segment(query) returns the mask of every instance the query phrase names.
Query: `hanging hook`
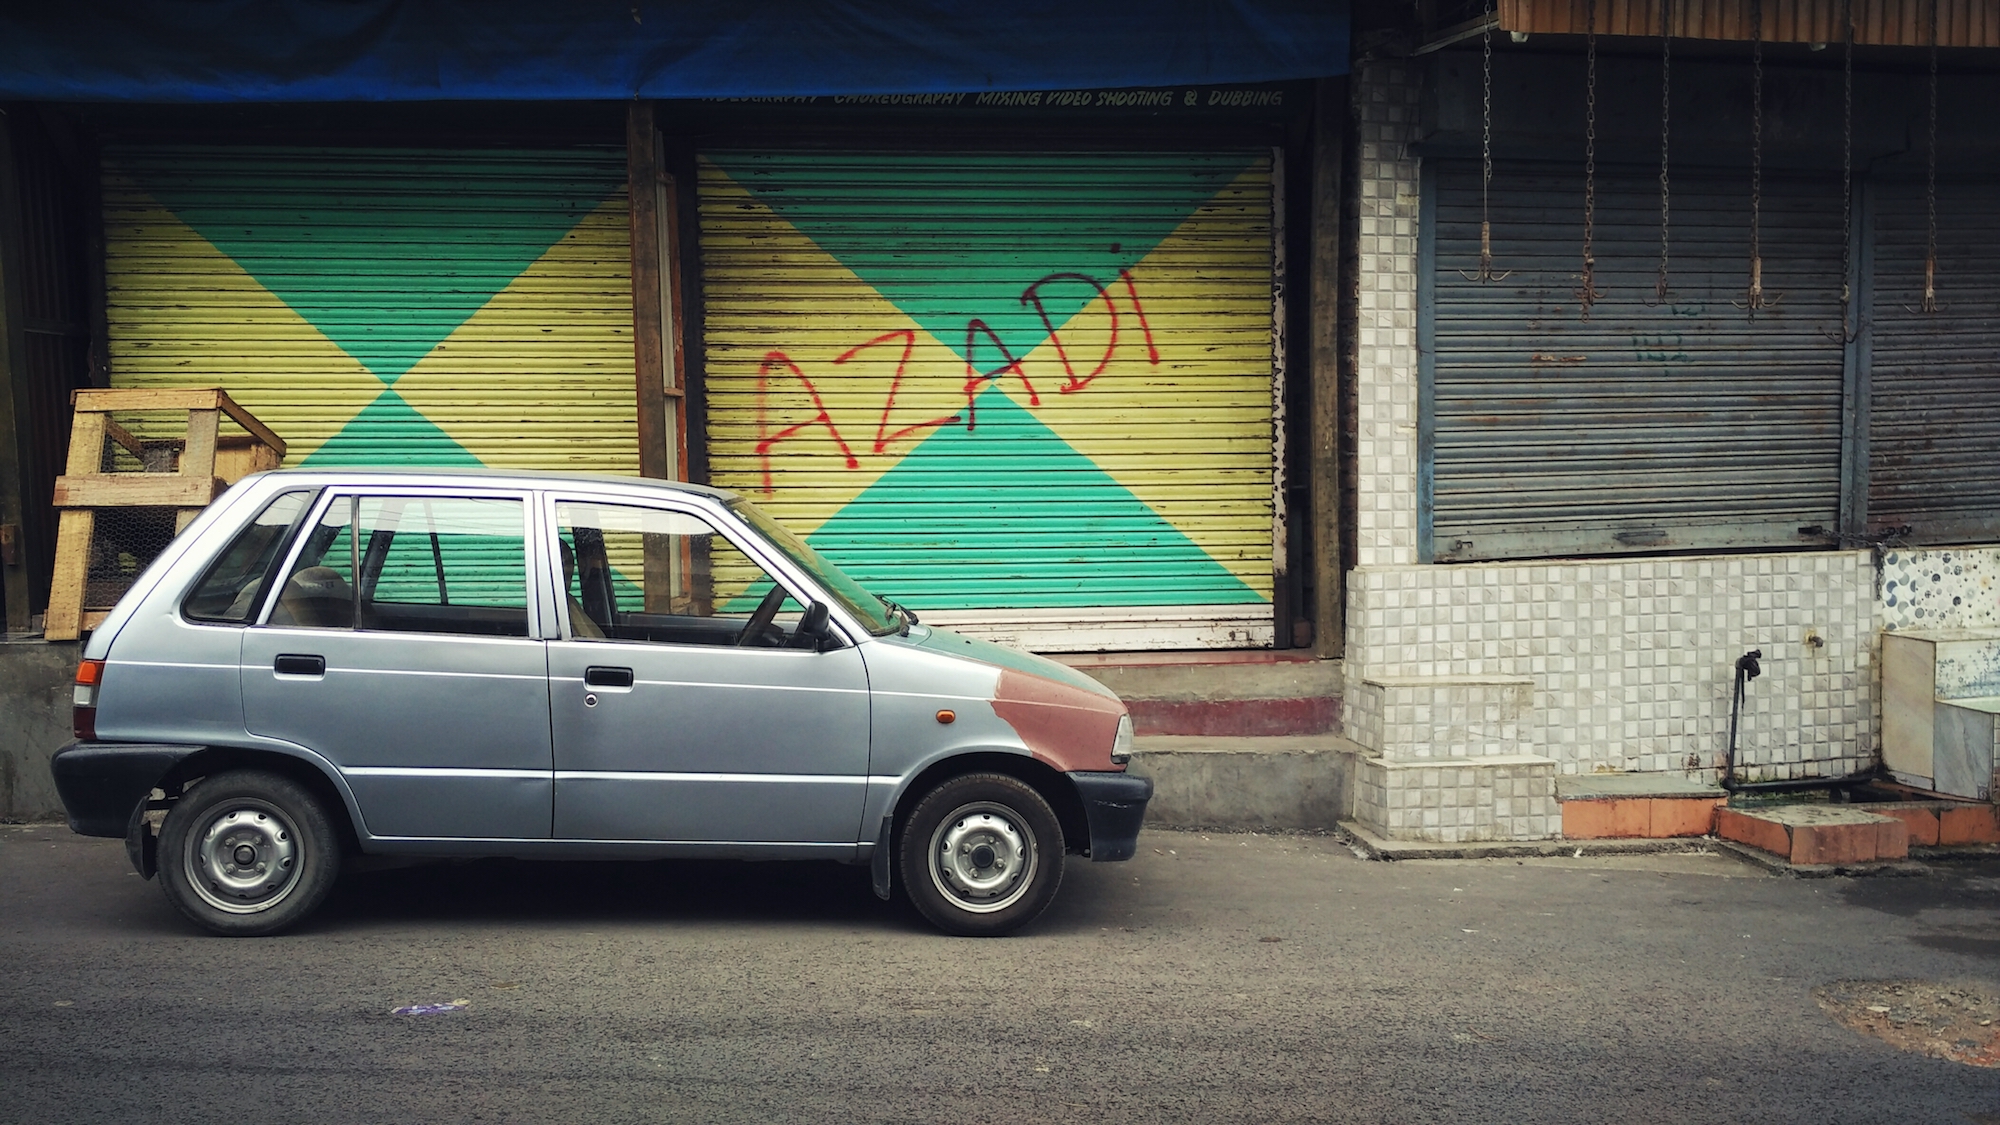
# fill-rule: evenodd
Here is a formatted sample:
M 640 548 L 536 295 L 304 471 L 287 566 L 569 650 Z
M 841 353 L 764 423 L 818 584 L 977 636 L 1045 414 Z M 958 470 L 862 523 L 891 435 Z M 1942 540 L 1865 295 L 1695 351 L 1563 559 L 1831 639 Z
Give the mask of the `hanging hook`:
M 1934 314 L 1944 311 L 1948 306 L 1938 301 L 1936 296 L 1935 275 L 1936 259 L 1934 249 L 1927 254 L 1925 265 L 1923 293 L 1917 306 L 1904 305 L 1907 311 L 1923 314 Z
M 1493 268 L 1491 245 L 1491 225 L 1489 220 L 1482 220 L 1481 226 L 1479 263 L 1477 271 L 1457 270 L 1466 280 L 1487 283 L 1503 281 L 1515 271 L 1509 270 L 1496 273 Z
M 1778 293 L 1767 294 L 1763 289 L 1761 256 L 1753 256 L 1751 263 L 1751 277 L 1744 301 L 1731 301 L 1734 307 L 1747 310 L 1753 320 L 1756 312 L 1777 306 L 1783 299 L 1784 294 Z

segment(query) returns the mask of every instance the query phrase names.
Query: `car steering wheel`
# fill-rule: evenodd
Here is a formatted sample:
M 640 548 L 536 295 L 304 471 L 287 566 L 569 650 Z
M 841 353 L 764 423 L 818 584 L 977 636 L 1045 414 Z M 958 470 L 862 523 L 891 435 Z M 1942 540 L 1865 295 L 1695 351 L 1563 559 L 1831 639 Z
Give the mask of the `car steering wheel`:
M 788 593 L 783 587 L 774 584 L 752 613 L 735 643 L 736 647 L 748 647 L 759 643 L 765 632 L 771 625 Z

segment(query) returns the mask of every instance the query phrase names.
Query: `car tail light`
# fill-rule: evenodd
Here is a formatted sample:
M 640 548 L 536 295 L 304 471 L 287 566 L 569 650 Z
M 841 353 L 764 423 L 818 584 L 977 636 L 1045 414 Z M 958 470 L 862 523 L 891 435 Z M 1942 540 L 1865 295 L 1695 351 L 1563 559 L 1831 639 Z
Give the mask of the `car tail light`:
M 104 673 L 106 663 L 102 660 L 82 660 L 79 665 L 73 689 L 73 736 L 80 741 L 91 741 L 96 739 L 95 725 L 98 692 Z

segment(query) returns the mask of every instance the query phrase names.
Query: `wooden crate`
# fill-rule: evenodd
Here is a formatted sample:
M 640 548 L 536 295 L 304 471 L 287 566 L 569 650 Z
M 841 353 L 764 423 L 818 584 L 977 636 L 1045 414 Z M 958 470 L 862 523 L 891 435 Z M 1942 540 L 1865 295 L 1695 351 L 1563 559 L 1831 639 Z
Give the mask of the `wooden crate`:
M 218 388 L 182 389 L 87 389 L 74 392 L 72 433 L 65 475 L 56 480 L 54 506 L 61 510 L 45 633 L 48 640 L 72 640 L 101 623 L 111 606 L 85 604 L 89 567 L 99 512 L 107 509 L 174 508 L 176 533 L 231 484 L 250 473 L 278 467 L 287 447 L 282 439 Z M 185 411 L 186 429 L 170 440 L 142 440 L 112 420 L 114 412 Z M 107 472 L 104 467 L 108 441 L 138 458 L 147 471 Z M 244 429 L 244 434 L 224 436 L 219 431 L 223 414 Z

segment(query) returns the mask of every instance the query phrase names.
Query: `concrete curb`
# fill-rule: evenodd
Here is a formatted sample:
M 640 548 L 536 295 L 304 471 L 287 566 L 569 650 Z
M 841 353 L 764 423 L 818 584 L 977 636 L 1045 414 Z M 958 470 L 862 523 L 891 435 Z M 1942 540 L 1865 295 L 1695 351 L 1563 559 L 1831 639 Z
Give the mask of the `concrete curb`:
M 1708 837 L 1682 837 L 1639 839 L 1549 840 L 1516 842 L 1492 841 L 1449 843 L 1386 840 L 1355 820 L 1339 821 L 1337 834 L 1368 859 L 1390 861 L 1430 859 L 1565 857 L 1709 851 L 1718 841 Z
M 1140 736 L 1135 742 L 1130 771 L 1154 779 L 1156 790 L 1145 817 L 1149 827 L 1207 827 L 1233 831 L 1325 830 L 1351 807 L 1351 759 L 1360 748 L 1335 735 L 1268 737 Z

